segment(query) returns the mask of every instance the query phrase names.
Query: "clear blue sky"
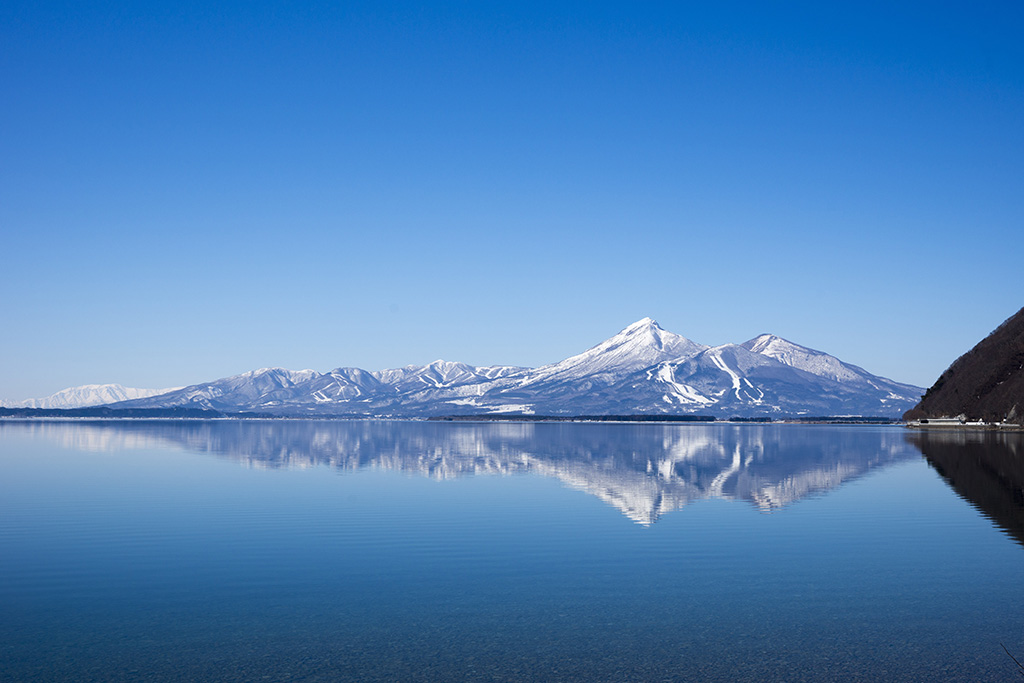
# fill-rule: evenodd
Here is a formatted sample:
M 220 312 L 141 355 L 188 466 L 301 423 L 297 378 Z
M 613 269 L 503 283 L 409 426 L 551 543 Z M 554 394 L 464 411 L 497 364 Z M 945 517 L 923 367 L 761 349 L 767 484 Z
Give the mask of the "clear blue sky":
M 325 370 L 346 364 L 373 370 L 442 358 L 478 364 L 541 365 L 581 351 L 644 315 L 703 344 L 737 343 L 769 331 L 901 381 L 929 385 L 949 363 L 1024 304 L 1024 5 L 956 3 L 499 3 L 87 3 L 8 0 L 0 6 L 0 358 L 0 398 L 33 398 L 76 384 L 116 382 L 141 388 L 188 384 L 266 366 Z

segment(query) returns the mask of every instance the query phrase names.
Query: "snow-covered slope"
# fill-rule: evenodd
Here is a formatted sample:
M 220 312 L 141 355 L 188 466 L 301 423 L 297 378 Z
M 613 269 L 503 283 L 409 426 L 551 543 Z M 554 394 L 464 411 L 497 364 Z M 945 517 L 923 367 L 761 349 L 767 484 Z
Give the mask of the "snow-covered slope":
M 727 344 L 708 349 L 681 362 L 662 363 L 646 371 L 647 377 L 659 390 L 664 412 L 686 412 L 728 416 L 797 416 L 862 415 L 897 417 L 896 407 L 912 401 L 915 388 L 866 374 L 838 380 L 825 364 L 805 364 L 812 369 L 826 368 L 822 375 L 748 349 L 746 345 Z M 633 391 L 644 383 L 633 381 Z
M 313 381 L 324 376 L 313 370 L 293 371 L 281 368 L 263 368 L 201 384 L 187 386 L 159 396 L 124 402 L 118 405 L 123 407 L 146 408 L 188 406 L 224 410 L 249 410 L 261 405 L 278 405 L 298 396 L 311 395 L 319 387 L 313 388 Z
M 741 345 L 706 346 L 662 329 L 655 320 L 645 317 L 583 353 L 535 369 L 506 366 L 479 367 L 440 359 L 429 364 L 370 372 L 356 368 L 338 368 L 326 373 L 269 368 L 195 385 L 153 397 L 122 401 L 116 407 L 200 407 L 228 411 L 251 411 L 283 415 L 420 416 L 508 412 L 563 415 L 598 414 L 707 414 L 719 416 L 846 415 L 898 416 L 914 404 L 923 390 L 879 377 L 827 354 L 803 347 L 772 335 L 762 335 Z
M 741 345 L 748 350 L 772 358 L 782 363 L 820 376 L 839 381 L 859 379 L 866 372 L 861 369 L 844 363 L 834 356 L 798 345 L 772 334 L 762 334 Z
M 648 412 L 644 399 L 630 392 L 622 393 L 620 388 L 623 382 L 637 373 L 658 363 L 688 358 L 707 348 L 684 337 L 664 330 L 652 318 L 643 318 L 603 342 L 581 353 L 561 361 L 517 374 L 505 382 L 494 383 L 477 403 L 481 406 L 495 403 L 516 405 L 529 412 L 551 414 L 591 414 Z
M 115 402 L 149 397 L 166 393 L 176 389 L 150 389 L 125 387 L 119 384 L 89 384 L 64 389 L 44 398 L 29 399 L 20 401 L 0 400 L 0 407 L 16 408 L 69 409 L 109 404 Z
M 848 413 L 834 401 L 836 388 L 833 383 L 801 370 L 781 363 L 771 358 L 754 353 L 739 345 L 728 344 L 709 349 L 682 362 L 666 364 L 658 369 L 658 379 L 665 384 L 665 402 L 674 401 L 681 405 L 700 403 L 701 412 L 719 415 L 734 415 L 738 416 L 796 414 L 825 414 Z M 679 392 L 679 387 L 686 387 L 684 392 Z
M 486 382 L 527 370 L 527 368 L 508 366 L 498 366 L 476 367 L 463 363 L 440 360 L 436 360 L 424 366 L 409 365 L 402 368 L 382 370 L 373 374 L 384 384 L 394 387 L 398 393 L 413 393 L 420 390 L 448 388 L 465 384 Z
M 774 335 L 763 334 L 743 344 L 744 348 L 798 369 L 838 383 L 847 391 L 868 394 L 879 394 L 879 401 L 885 404 L 919 400 L 921 388 L 874 375 L 858 366 L 844 362 L 834 356 L 799 345 Z
M 537 368 L 521 386 L 527 387 L 539 384 L 581 380 L 587 378 L 614 378 L 668 360 L 676 360 L 692 356 L 707 348 L 680 335 L 663 330 L 656 321 L 648 317 L 642 319 L 623 329 L 619 333 L 582 353 L 558 362 Z

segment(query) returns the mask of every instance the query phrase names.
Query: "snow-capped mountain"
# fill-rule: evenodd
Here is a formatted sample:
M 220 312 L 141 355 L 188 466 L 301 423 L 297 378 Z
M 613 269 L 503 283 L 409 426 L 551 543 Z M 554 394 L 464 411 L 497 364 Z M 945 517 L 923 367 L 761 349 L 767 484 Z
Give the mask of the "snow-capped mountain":
M 502 366 L 475 367 L 464 363 L 436 360 L 425 366 L 408 365 L 402 368 L 382 370 L 373 374 L 384 384 L 393 387 L 400 394 L 411 393 L 427 389 L 445 389 L 461 385 L 483 383 L 520 372 L 529 368 Z
M 832 356 L 771 335 L 761 335 L 741 345 L 731 344 L 709 347 L 663 329 L 653 319 L 645 317 L 583 353 L 535 369 L 510 366 L 477 366 L 440 360 L 428 364 L 371 372 L 357 368 L 337 368 L 326 373 L 267 368 L 146 397 L 114 403 L 117 408 L 200 407 L 230 412 L 247 411 L 289 416 L 383 416 L 406 417 L 500 413 L 567 415 L 630 414 L 699 414 L 719 416 L 860 415 L 897 417 L 916 403 L 924 389 L 878 377 Z
M 189 386 L 148 398 L 120 403 L 119 406 L 144 408 L 179 407 L 183 406 L 228 411 L 251 410 L 273 411 L 285 408 L 296 410 L 323 405 L 339 405 L 363 401 L 367 396 L 376 397 L 387 393 L 387 388 L 373 373 L 357 368 L 337 368 L 327 373 L 310 370 L 292 371 L 281 368 L 264 368 L 201 384 Z
M 563 382 L 574 382 L 586 378 L 599 381 L 606 381 L 620 377 L 624 374 L 651 366 L 662 361 L 692 356 L 707 348 L 684 337 L 664 330 L 652 318 L 643 318 L 624 329 L 612 337 L 582 353 L 556 363 L 537 368 L 521 386 L 526 387 Z
M 874 375 L 859 366 L 846 363 L 829 354 L 798 345 L 774 335 L 764 334 L 744 343 L 743 347 L 797 369 L 837 383 L 841 388 L 841 393 L 847 396 L 851 406 L 855 404 L 857 396 L 873 396 L 888 407 L 920 395 L 921 388 Z
M 810 373 L 838 381 L 851 380 L 864 377 L 868 374 L 861 368 L 844 363 L 834 356 L 798 345 L 771 334 L 762 334 L 741 345 L 748 350 L 772 358 L 782 363 Z
M 464 399 L 463 405 L 487 408 L 497 405 L 519 405 L 523 412 L 554 414 L 614 414 L 650 412 L 647 399 L 641 400 L 636 390 L 623 392 L 622 384 L 628 378 L 658 363 L 673 359 L 687 358 L 707 348 L 684 337 L 664 330 L 652 318 L 645 318 L 627 327 L 612 337 L 582 353 L 558 362 L 510 376 L 507 381 L 494 383 L 478 394 L 479 400 Z
M 0 407 L 13 408 L 67 409 L 94 406 L 147 397 L 166 393 L 173 389 L 150 389 L 125 387 L 119 384 L 92 384 L 67 388 L 46 397 L 18 401 L 0 400 Z
M 752 415 L 782 415 L 889 414 L 874 392 L 865 406 L 856 392 L 845 391 L 839 383 L 779 362 L 770 357 L 749 351 L 744 346 L 729 344 L 708 349 L 689 359 L 662 364 L 656 371 L 656 381 L 665 385 L 663 400 L 684 406 L 698 404 L 703 412 L 709 411 L 714 414 Z M 856 407 L 849 401 L 856 399 Z

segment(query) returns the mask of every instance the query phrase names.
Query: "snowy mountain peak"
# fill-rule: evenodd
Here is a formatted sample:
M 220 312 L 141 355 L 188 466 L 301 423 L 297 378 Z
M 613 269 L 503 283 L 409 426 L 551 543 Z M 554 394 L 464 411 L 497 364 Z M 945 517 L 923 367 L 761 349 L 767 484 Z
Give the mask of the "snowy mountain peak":
M 790 342 L 776 335 L 768 333 L 763 333 L 743 344 L 748 350 L 757 353 L 761 353 L 766 349 L 777 344 L 791 344 Z
M 320 375 L 316 370 L 308 369 L 295 371 L 277 367 L 269 367 L 246 372 L 236 376 L 239 378 L 251 378 L 249 379 L 262 378 L 273 379 L 285 383 L 296 384 L 308 381 Z
M 651 351 L 675 354 L 672 359 L 694 354 L 708 347 L 696 343 L 682 336 L 665 330 L 652 318 L 646 317 L 625 328 L 613 337 L 594 347 L 590 351 L 613 349 L 621 346 L 633 352 L 639 351 L 645 357 Z M 660 360 L 669 360 L 664 358 Z
M 621 338 L 629 338 L 640 339 L 659 348 L 667 344 L 677 343 L 681 340 L 690 341 L 686 338 L 674 333 L 668 332 L 661 327 L 656 320 L 646 317 L 626 327 L 609 340 Z
M 574 380 L 589 376 L 602 375 L 607 377 L 619 376 L 666 361 L 691 357 L 707 348 L 684 337 L 664 330 L 652 318 L 644 318 L 623 329 L 619 333 L 582 353 L 553 364 L 538 368 L 524 384 L 544 382 Z
M 428 363 L 427 367 L 441 370 L 462 369 L 472 367 L 466 364 L 456 361 L 449 361 L 442 359 L 438 359 Z
M 835 357 L 823 352 L 799 345 L 772 334 L 762 334 L 741 345 L 750 351 L 776 360 L 786 365 L 823 377 L 839 381 L 861 380 L 867 374 L 862 369 L 844 363 Z
M 622 330 L 621 333 L 626 333 L 628 332 L 645 330 L 651 328 L 662 329 L 656 320 L 649 317 L 645 317 L 631 324 Z

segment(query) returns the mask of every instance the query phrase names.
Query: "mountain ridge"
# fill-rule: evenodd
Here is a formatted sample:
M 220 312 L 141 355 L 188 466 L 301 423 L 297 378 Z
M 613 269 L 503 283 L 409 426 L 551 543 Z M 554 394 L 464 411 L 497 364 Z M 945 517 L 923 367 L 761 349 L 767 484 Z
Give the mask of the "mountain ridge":
M 164 394 L 179 388 L 150 389 L 126 387 L 119 384 L 88 384 L 63 389 L 46 397 L 21 400 L 0 400 L 0 407 L 9 408 L 58 409 L 78 408 L 105 405 L 116 402 Z
M 353 367 L 339 367 L 327 372 L 265 368 L 168 391 L 109 403 L 114 409 L 195 408 L 228 412 L 255 412 L 282 416 L 413 417 L 476 414 L 608 415 L 615 414 L 755 416 L 846 415 L 897 417 L 916 403 L 923 389 L 877 376 L 830 355 L 766 333 L 743 343 L 710 347 L 664 329 L 652 318 L 642 318 L 605 340 L 576 355 L 535 368 L 512 366 L 474 366 L 454 361 L 437 360 L 422 366 L 412 365 L 373 372 Z

